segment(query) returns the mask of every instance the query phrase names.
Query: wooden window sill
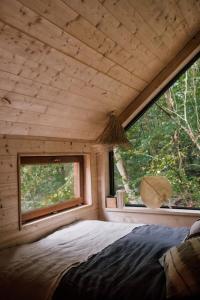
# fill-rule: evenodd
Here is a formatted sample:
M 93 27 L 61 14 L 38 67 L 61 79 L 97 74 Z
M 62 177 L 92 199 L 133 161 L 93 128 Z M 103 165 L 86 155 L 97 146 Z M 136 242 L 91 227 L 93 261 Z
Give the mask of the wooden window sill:
M 88 209 L 86 208 L 90 208 L 94 205 L 92 204 L 83 204 L 83 205 L 76 207 L 71 208 L 64 211 L 58 212 L 54 214 L 46 216 L 36 220 L 31 221 L 22 225 L 22 229 L 26 229 L 25 230 L 34 225 L 38 225 L 47 221 L 54 219 L 59 219 L 59 217 L 63 216 L 67 216 L 69 214 L 73 212 L 77 212 L 81 210 Z M 78 218 L 74 218 L 77 220 L 78 220 Z
M 139 207 L 124 207 L 122 208 L 105 208 L 105 211 L 108 212 L 116 212 L 131 213 L 135 213 L 154 214 L 167 215 L 186 216 L 193 216 L 200 217 L 200 210 L 196 210 L 178 209 L 171 209 L 159 208 L 155 209 Z

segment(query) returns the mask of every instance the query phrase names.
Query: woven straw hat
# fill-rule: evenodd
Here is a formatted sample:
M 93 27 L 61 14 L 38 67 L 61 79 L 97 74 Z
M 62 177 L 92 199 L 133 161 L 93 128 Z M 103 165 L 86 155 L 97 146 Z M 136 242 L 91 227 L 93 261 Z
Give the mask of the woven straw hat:
M 140 194 L 143 201 L 146 206 L 152 208 L 159 208 L 163 203 L 164 202 L 170 198 L 172 193 L 172 189 L 170 183 L 166 177 L 162 176 L 144 176 L 142 180 L 140 186 Z

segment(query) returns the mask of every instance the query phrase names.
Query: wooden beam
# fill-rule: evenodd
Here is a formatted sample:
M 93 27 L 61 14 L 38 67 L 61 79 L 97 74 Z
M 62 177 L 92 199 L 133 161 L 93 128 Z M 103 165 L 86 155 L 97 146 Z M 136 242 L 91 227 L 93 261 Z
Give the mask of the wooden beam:
M 120 115 L 119 118 L 123 125 L 126 126 L 145 106 L 165 87 L 181 70 L 200 50 L 200 30 L 186 45 L 171 61 L 153 80 L 126 108 Z

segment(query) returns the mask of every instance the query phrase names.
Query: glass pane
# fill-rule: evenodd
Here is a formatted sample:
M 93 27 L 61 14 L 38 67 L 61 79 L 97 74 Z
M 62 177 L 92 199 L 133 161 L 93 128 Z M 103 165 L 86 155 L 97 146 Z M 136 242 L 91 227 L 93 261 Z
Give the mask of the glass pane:
M 75 186 L 74 179 L 74 168 L 77 163 L 59 163 L 55 164 L 43 164 L 25 165 L 21 166 L 20 170 L 21 182 L 21 205 L 22 213 L 32 210 L 45 207 L 65 201 L 78 196 Z
M 115 164 L 114 172 L 115 176 L 115 191 L 122 189 L 126 191 L 126 202 L 132 204 L 143 204 L 140 197 L 139 189 L 139 185 L 143 176 L 152 175 L 156 176 L 159 175 L 166 176 L 172 185 L 173 190 L 173 194 L 170 202 L 173 207 L 200 208 L 200 59 L 198 59 L 173 85 L 165 94 L 161 96 L 141 118 L 127 130 L 127 134 L 128 138 L 133 145 L 131 149 L 118 149 L 114 150 Z

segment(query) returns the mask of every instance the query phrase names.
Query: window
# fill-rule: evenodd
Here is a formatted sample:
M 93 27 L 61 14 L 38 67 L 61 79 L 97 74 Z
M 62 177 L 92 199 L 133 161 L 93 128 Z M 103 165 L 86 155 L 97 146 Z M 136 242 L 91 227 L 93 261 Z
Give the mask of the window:
M 166 176 L 172 185 L 173 193 L 170 203 L 168 202 L 164 204 L 165 207 L 200 209 L 200 57 L 163 93 L 158 100 L 151 105 L 134 124 L 130 125 L 126 132 L 129 140 L 132 144 L 132 148 L 126 149 L 116 148 L 113 153 L 113 162 L 114 168 L 113 173 L 114 181 L 111 177 L 115 192 L 122 189 L 126 191 L 126 205 L 131 206 L 143 206 L 139 191 L 139 187 L 142 177 L 148 175 L 159 175 Z
M 60 211 L 83 204 L 84 203 L 83 194 L 83 156 L 19 156 L 19 174 L 20 196 L 20 200 L 21 218 L 23 223 Z

